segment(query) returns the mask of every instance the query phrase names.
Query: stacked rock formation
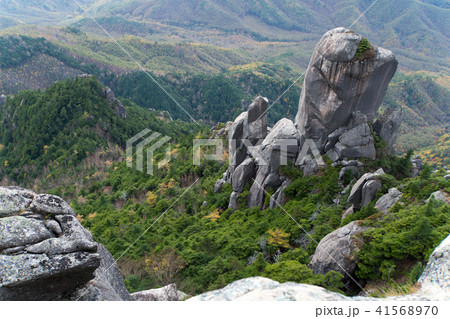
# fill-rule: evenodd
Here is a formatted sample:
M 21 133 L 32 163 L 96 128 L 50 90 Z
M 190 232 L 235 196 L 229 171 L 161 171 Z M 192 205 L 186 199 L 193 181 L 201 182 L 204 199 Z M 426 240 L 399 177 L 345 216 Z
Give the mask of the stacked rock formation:
M 247 111 L 238 116 L 230 128 L 228 136 L 230 145 L 229 154 L 231 162 L 229 167 L 223 178 L 216 182 L 215 191 L 219 193 L 223 185 L 227 182 L 234 186 L 230 199 L 229 207 L 236 210 L 238 197 L 248 183 L 252 185 L 250 189 L 249 206 L 263 207 L 265 192 L 268 188 L 277 189 L 282 185 L 285 179 L 279 175 L 278 170 L 279 166 L 296 160 L 299 150 L 300 136 L 292 121 L 287 119 L 282 119 L 269 131 L 267 125 L 267 110 L 268 102 L 267 98 L 257 97 L 249 107 Z
M 324 34 L 315 49 L 305 76 L 296 119 L 296 125 L 302 135 L 307 139 L 313 139 L 320 151 L 335 152 L 340 158 L 349 157 L 353 158 L 364 157 L 373 158 L 376 154 L 367 122 L 375 119 L 377 111 L 383 99 L 389 83 L 397 68 L 398 62 L 392 52 L 382 48 L 369 47 L 360 57 L 356 56 L 359 45 L 363 39 L 361 35 L 343 28 L 336 28 Z
M 290 184 L 277 172 L 280 166 L 291 162 L 302 168 L 305 174 L 311 174 L 317 171 L 323 163 L 317 160 L 319 155 L 327 155 L 336 165 L 341 164 L 355 175 L 359 172 L 359 162 L 346 159 L 375 158 L 376 154 L 371 123 L 376 134 L 385 139 L 389 147 L 395 142 L 395 134 L 402 120 L 402 110 L 389 110 L 381 117 L 375 120 L 376 114 L 386 92 L 387 87 L 397 68 L 398 62 L 392 52 L 382 48 L 376 48 L 371 45 L 362 46 L 361 43 L 368 43 L 360 35 L 342 28 L 336 28 L 326 33 L 321 39 L 315 49 L 306 73 L 295 123 L 285 118 L 280 120 L 270 131 L 267 127 L 267 98 L 259 97 L 249 106 L 248 111 L 238 116 L 230 128 L 228 137 L 231 146 L 229 153 L 231 164 L 224 177 L 216 182 L 215 191 L 219 193 L 226 182 L 231 183 L 233 187 L 229 207 L 236 210 L 239 196 L 247 184 L 251 183 L 250 194 L 247 200 L 247 206 L 264 208 L 265 196 L 269 190 L 275 191 L 275 195 L 271 199 L 270 207 L 275 207 L 283 198 L 282 191 Z M 380 185 L 373 181 L 368 186 L 375 193 Z
M 44 194 L 39 195 L 31 191 L 16 187 L 0 187 L 0 300 L 127 300 L 131 298 L 123 283 L 119 270 L 114 263 L 114 259 L 104 247 L 93 241 L 91 234 L 81 226 L 73 209 L 63 200 L 56 196 Z

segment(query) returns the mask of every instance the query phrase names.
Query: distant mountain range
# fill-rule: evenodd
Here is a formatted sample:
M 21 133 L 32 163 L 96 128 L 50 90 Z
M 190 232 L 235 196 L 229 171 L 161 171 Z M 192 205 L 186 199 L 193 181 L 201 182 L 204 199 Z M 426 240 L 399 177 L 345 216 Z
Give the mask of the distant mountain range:
M 175 36 L 177 41 L 186 42 L 194 41 L 239 47 L 246 44 L 231 40 L 231 36 L 245 36 L 255 41 L 283 41 L 298 42 L 310 52 L 320 36 L 326 31 L 337 26 L 351 27 L 356 31 L 370 36 L 374 44 L 393 49 L 399 57 L 402 66 L 414 70 L 424 69 L 432 71 L 449 70 L 450 66 L 448 53 L 450 48 L 450 1 L 444 0 L 377 0 L 349 0 L 345 1 L 329 0 L 268 0 L 264 1 L 250 0 L 185 0 L 152 0 L 148 1 L 136 0 L 77 0 L 85 8 L 96 18 L 119 17 L 126 19 L 121 21 L 115 20 L 113 24 L 125 26 L 121 31 L 122 34 L 138 34 L 143 32 L 147 37 L 158 39 L 158 33 Z M 69 25 L 75 23 L 82 28 L 93 29 L 90 20 L 79 21 L 87 17 L 73 0 L 8 0 L 0 2 L 0 27 L 8 27 L 15 24 L 31 23 L 38 24 L 56 24 Z M 111 25 L 110 21 L 103 21 L 107 30 Z M 367 10 L 367 12 L 355 23 L 356 19 Z M 103 32 L 95 25 L 95 32 Z M 117 31 L 117 26 L 112 29 Z M 161 28 L 161 24 L 167 27 Z

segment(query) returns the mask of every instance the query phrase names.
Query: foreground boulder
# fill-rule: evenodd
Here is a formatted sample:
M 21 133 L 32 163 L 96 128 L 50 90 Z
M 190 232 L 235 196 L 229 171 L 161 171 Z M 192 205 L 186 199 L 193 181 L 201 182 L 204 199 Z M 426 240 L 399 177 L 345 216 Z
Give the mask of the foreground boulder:
M 357 262 L 356 257 L 354 257 L 361 246 L 361 240 L 358 236 L 368 229 L 365 227 L 359 226 L 358 221 L 354 221 L 332 232 L 323 238 L 319 243 L 311 259 L 309 266 L 315 274 L 325 274 L 332 270 L 339 272 L 344 275 L 345 281 L 349 282 L 356 268 Z
M 421 286 L 420 293 L 434 296 L 438 299 L 449 299 L 450 291 L 450 236 L 448 236 L 431 254 L 426 267 L 418 281 Z
M 134 300 L 126 288 L 122 276 L 114 258 L 104 246 L 99 243 L 97 251 L 100 257 L 100 264 L 94 273 L 94 278 L 81 287 L 66 294 L 61 300 L 78 301 L 127 301 Z
M 89 231 L 83 228 L 78 220 L 74 211 L 66 202 L 57 196 L 44 194 L 39 195 L 31 191 L 16 187 L 0 187 L 0 300 L 130 300 L 129 295 L 124 286 L 122 278 L 113 258 L 105 248 L 94 241 Z M 85 291 L 79 292 L 82 287 L 95 286 L 95 294 Z
M 310 285 L 294 283 L 285 283 L 281 284 L 278 282 L 267 278 L 259 277 L 252 277 L 243 279 L 236 281 L 221 289 L 205 293 L 194 297 L 187 301 L 293 301 L 298 300 L 309 301 L 326 300 L 331 301 L 342 300 L 346 300 L 349 298 L 340 294 L 328 291 L 324 288 Z
M 131 294 L 132 299 L 136 301 L 181 301 L 185 299 L 188 295 L 181 291 L 176 288 L 178 287 L 174 284 L 170 284 L 161 288 L 147 290 L 145 291 L 141 291 Z

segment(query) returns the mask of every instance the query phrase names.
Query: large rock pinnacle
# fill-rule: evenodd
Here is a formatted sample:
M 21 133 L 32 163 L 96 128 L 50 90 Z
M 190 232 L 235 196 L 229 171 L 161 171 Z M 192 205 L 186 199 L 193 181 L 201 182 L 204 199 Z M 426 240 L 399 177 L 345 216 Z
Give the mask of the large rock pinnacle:
M 296 122 L 297 127 L 303 136 L 314 140 L 321 151 L 326 144 L 328 136 L 339 128 L 346 126 L 354 113 L 359 112 L 366 116 L 369 121 L 373 120 L 386 92 L 389 83 L 397 68 L 398 62 L 391 51 L 381 48 L 376 48 L 367 43 L 367 50 L 363 50 L 363 44 L 368 42 L 355 32 L 342 28 L 336 28 L 324 34 L 316 47 L 307 70 L 300 99 Z M 363 52 L 358 52 L 358 46 Z

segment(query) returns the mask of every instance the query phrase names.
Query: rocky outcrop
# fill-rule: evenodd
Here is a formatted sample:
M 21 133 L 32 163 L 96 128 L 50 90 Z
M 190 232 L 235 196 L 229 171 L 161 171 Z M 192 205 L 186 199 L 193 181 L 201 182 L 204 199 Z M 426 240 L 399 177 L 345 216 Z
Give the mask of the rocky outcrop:
M 368 205 L 375 197 L 377 192 L 382 186 L 381 182 L 377 180 L 370 180 L 364 184 L 363 189 L 362 187 L 362 192 L 361 207 L 364 207 Z
M 235 170 L 232 175 L 232 186 L 234 192 L 241 193 L 247 183 L 251 182 L 252 178 L 256 175 L 256 169 L 254 159 L 248 158 L 238 166 Z
M 189 299 L 187 301 L 293 301 L 297 300 L 308 301 L 327 300 L 331 301 L 340 300 L 347 300 L 349 298 L 337 293 L 331 292 L 321 287 L 303 284 L 293 283 L 286 283 L 280 284 L 279 282 L 263 277 L 253 277 L 239 280 L 232 283 L 221 289 L 205 293 Z
M 421 286 L 419 293 L 433 296 L 437 299 L 449 299 L 450 291 L 450 236 L 448 236 L 433 252 L 430 256 L 426 267 L 418 281 Z
M 219 193 L 221 192 L 223 187 L 226 183 L 225 180 L 221 179 L 218 179 L 215 184 L 214 187 L 214 191 L 215 193 Z
M 373 142 L 367 134 L 367 126 L 361 126 L 360 120 L 366 117 L 366 121 L 374 120 L 377 111 L 384 97 L 389 82 L 397 69 L 398 62 L 393 53 L 385 49 L 370 47 L 360 57 L 355 56 L 362 39 L 361 35 L 343 28 L 336 28 L 324 34 L 315 49 L 305 76 L 296 119 L 296 124 L 301 134 L 307 139 L 313 139 L 320 151 L 324 151 L 325 144 L 339 140 L 339 135 L 346 134 L 345 141 L 339 141 L 337 149 L 342 157 L 373 157 Z M 362 140 L 358 140 L 358 135 L 362 132 L 364 137 Z M 355 123 L 351 123 L 355 118 L 359 118 Z M 331 144 L 327 147 L 331 150 Z
M 97 251 L 100 257 L 100 264 L 94 273 L 94 278 L 84 286 L 74 291 L 67 294 L 62 300 L 81 301 L 129 301 L 134 300 L 126 288 L 120 271 L 114 258 L 104 246 L 99 243 Z
M 53 195 L 39 194 L 17 187 L 0 187 L 0 300 L 76 300 L 82 298 L 82 300 L 129 300 L 129 295 L 125 288 L 122 278 L 113 258 L 105 248 L 93 241 L 91 234 L 81 226 L 73 209 L 62 199 Z
M 126 118 L 126 110 L 122 103 L 115 96 L 114 92 L 108 87 L 107 86 L 104 90 L 104 94 L 110 106 L 115 112 L 117 115 L 123 118 Z
M 386 213 L 388 212 L 389 208 L 390 208 L 400 199 L 403 194 L 396 188 L 393 188 L 389 189 L 388 193 L 379 198 L 375 205 L 375 208 L 381 212 Z
M 287 203 L 285 202 L 287 201 L 284 193 L 285 189 L 291 184 L 291 181 L 287 179 L 283 183 L 277 190 L 274 194 L 270 199 L 270 204 L 269 208 L 271 209 L 275 209 L 278 206 L 282 206 Z
M 389 148 L 392 148 L 397 138 L 398 129 L 399 129 L 402 122 L 403 116 L 403 111 L 400 107 L 396 109 L 387 109 L 381 117 L 377 118 L 373 124 L 373 128 L 377 135 L 383 139 L 387 144 Z
M 263 208 L 265 193 L 269 188 L 276 190 L 286 180 L 277 173 L 279 166 L 295 161 L 299 150 L 300 136 L 292 121 L 282 118 L 269 132 L 266 115 L 268 100 L 263 97 L 257 97 L 249 107 L 247 111 L 238 116 L 229 130 L 228 136 L 230 147 L 229 151 L 230 165 L 223 177 L 216 182 L 214 191 L 218 193 L 226 182 L 230 183 L 234 189 L 230 197 L 229 208 L 236 209 L 238 197 L 248 183 L 252 184 L 248 201 L 248 207 L 257 206 Z
M 254 144 L 259 140 L 264 139 L 267 135 L 267 115 L 266 115 L 268 104 L 268 99 L 260 96 L 252 102 L 248 108 L 247 117 L 248 133 L 251 143 Z
M 360 246 L 359 240 L 358 236 L 368 228 L 359 226 L 358 221 L 354 221 L 332 232 L 323 238 L 319 243 L 311 259 L 309 266 L 315 274 L 325 274 L 332 270 L 336 271 L 341 273 L 348 282 L 356 269 L 357 261 L 355 256 Z
M 187 298 L 188 295 L 181 291 L 176 288 L 178 287 L 174 284 L 171 284 L 164 287 L 160 288 L 137 292 L 131 295 L 132 299 L 136 301 L 181 301 Z
M 264 208 L 264 199 L 269 188 L 279 196 L 284 179 L 278 173 L 279 166 L 290 162 L 302 169 L 305 175 L 315 174 L 325 164 L 320 156 L 326 154 L 336 166 L 350 159 L 365 158 L 374 159 L 376 155 L 373 133 L 370 126 L 383 99 L 389 82 L 394 74 L 398 63 L 392 52 L 381 48 L 375 48 L 358 34 L 343 28 L 335 28 L 324 35 L 315 49 L 306 73 L 295 123 L 285 118 L 280 120 L 271 130 L 267 126 L 267 98 L 257 97 L 246 111 L 239 115 L 229 129 L 228 137 L 230 147 L 229 152 L 230 164 L 228 170 L 215 186 L 215 191 L 219 191 L 225 182 L 233 184 L 233 192 L 230 199 L 229 207 L 235 209 L 237 199 L 246 183 L 254 179 L 247 203 L 249 207 Z M 387 141 L 391 145 L 401 121 L 401 111 L 388 111 L 374 123 L 378 131 Z M 364 198 L 364 204 L 373 199 L 375 183 L 366 186 L 366 194 L 372 193 Z M 361 203 L 362 184 L 354 203 Z M 359 162 L 349 169 L 354 174 L 358 173 Z M 275 201 L 272 197 L 270 207 L 275 207 Z M 361 52 L 366 44 L 366 49 Z
M 418 281 L 421 287 L 415 294 L 390 297 L 382 299 L 358 296 L 354 297 L 348 297 L 341 294 L 329 291 L 321 287 L 303 284 L 293 283 L 280 283 L 267 278 L 259 277 L 246 278 L 234 282 L 221 289 L 204 293 L 187 300 L 191 301 L 301 301 L 374 301 L 378 300 L 395 301 L 450 301 L 450 236 L 448 236 L 432 253 L 425 269 Z
M 412 157 L 410 161 L 412 165 L 412 171 L 411 175 L 413 178 L 419 176 L 420 172 L 422 168 L 422 160 L 420 156 L 421 155 L 416 155 Z
M 367 183 L 373 180 L 377 177 L 385 174 L 381 168 L 373 173 L 365 173 L 353 186 L 347 201 L 350 204 L 360 204 L 363 206 L 367 205 L 373 198 L 373 190 L 370 190 L 372 194 L 365 194 L 364 202 L 363 200 L 364 188 Z M 381 183 L 371 186 L 381 187 Z M 367 186 L 366 189 L 367 192 Z
M 248 204 L 249 207 L 258 207 L 263 208 L 264 200 L 266 192 L 269 188 L 276 190 L 281 186 L 284 180 L 279 174 L 278 169 L 281 165 L 287 165 L 288 162 L 295 163 L 299 150 L 300 136 L 293 123 L 287 119 L 281 119 L 272 129 L 262 143 L 257 155 L 256 159 L 258 166 L 255 180 L 250 189 L 250 194 Z
M 430 196 L 426 201 L 427 202 L 432 198 L 436 200 L 445 202 L 448 205 L 450 205 L 450 195 L 445 192 L 441 190 L 439 191 L 433 192 Z
M 51 195 L 38 195 L 30 191 L 14 187 L 8 188 L 0 187 L 0 236 L 1 240 L 0 253 L 0 300 L 51 300 L 60 298 L 66 293 L 94 278 L 94 272 L 100 264 L 100 257 L 97 251 L 97 245 L 92 239 L 90 233 L 83 228 L 75 216 L 73 209 L 59 197 Z
M 219 123 L 211 129 L 210 139 L 214 139 L 223 138 L 227 136 L 230 129 L 233 124 L 233 122 L 229 121 L 225 123 L 225 127 L 224 125 L 223 127 L 221 123 Z

